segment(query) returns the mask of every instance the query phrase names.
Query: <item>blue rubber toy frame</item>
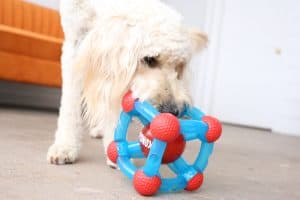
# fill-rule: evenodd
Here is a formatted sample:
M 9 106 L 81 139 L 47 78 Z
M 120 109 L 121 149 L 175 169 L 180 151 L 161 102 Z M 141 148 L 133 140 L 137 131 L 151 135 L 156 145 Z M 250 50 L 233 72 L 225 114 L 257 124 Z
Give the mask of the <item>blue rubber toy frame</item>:
M 198 172 L 203 173 L 208 163 L 208 160 L 213 150 L 214 143 L 208 143 L 205 136 L 209 126 L 201 120 L 205 113 L 194 107 L 186 108 L 179 120 L 180 124 L 180 131 L 186 141 L 195 140 L 201 140 L 201 146 L 197 157 L 194 163 L 190 165 L 181 157 L 173 162 L 168 164 L 168 166 L 177 176 L 174 178 L 165 178 L 161 177 L 162 183 L 159 190 L 161 192 L 171 192 L 185 189 L 188 181 L 195 176 Z M 144 125 L 148 125 L 159 113 L 150 103 L 146 102 L 135 101 L 133 110 L 129 113 L 121 112 L 119 122 L 115 131 L 114 139 L 117 145 L 118 155 L 117 163 L 121 171 L 131 180 L 138 168 L 131 162 L 131 158 L 145 158 L 138 140 L 131 142 L 127 142 L 127 131 L 133 117 L 137 117 Z M 161 165 L 161 161 L 167 144 L 164 142 L 157 139 L 154 139 L 151 146 L 150 151 L 146 159 L 145 165 L 138 170 L 142 170 L 148 176 L 160 176 L 159 171 Z

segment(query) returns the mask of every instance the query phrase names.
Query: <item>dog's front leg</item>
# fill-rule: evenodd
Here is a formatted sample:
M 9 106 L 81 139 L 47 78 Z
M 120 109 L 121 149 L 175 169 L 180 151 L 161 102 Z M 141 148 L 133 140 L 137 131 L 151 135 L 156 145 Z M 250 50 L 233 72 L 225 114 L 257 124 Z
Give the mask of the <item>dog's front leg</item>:
M 48 162 L 54 164 L 62 164 L 73 163 L 77 159 L 78 155 L 81 145 L 82 134 L 84 131 L 83 121 L 81 115 L 81 90 L 80 75 L 75 73 L 72 61 L 72 53 L 70 49 L 67 45 L 69 44 L 64 44 L 64 51 L 62 57 L 62 62 L 63 82 L 61 104 L 59 114 L 58 122 L 58 126 L 55 135 L 55 141 L 50 147 L 48 151 L 47 158 Z

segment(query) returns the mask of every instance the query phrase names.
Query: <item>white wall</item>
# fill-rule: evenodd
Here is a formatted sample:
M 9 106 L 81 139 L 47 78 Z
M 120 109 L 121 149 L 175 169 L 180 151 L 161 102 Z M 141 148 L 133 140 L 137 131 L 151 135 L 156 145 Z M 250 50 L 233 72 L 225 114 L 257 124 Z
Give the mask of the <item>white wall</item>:
M 224 0 L 224 15 L 221 22 L 219 34 L 220 41 L 218 50 L 219 52 L 216 57 L 218 69 L 215 75 L 215 81 L 211 84 L 216 84 L 212 104 L 212 113 L 217 116 L 222 120 L 227 122 L 258 127 L 269 128 L 276 132 L 298 135 L 300 135 L 300 62 L 299 58 L 300 46 L 300 1 L 294 0 L 256 0 L 246 1 Z M 210 65 L 206 67 L 214 67 Z
M 39 4 L 43 6 L 48 7 L 54 9 L 58 9 L 59 4 L 59 0 L 26 0 L 26 1 Z
M 300 135 L 300 61 L 299 57 L 300 47 L 300 1 L 296 0 L 249 0 L 245 1 L 227 0 L 208 0 L 194 1 L 164 0 L 179 10 L 186 18 L 186 24 L 195 25 L 208 33 L 210 41 L 208 48 L 201 57 L 197 57 L 192 64 L 192 90 L 195 104 L 200 107 L 206 112 L 217 116 L 223 121 L 238 124 L 272 129 L 275 132 L 297 135 Z
M 191 0 L 187 1 L 179 0 L 164 0 L 167 4 L 174 8 L 178 11 L 184 16 L 184 20 L 185 24 L 196 27 L 201 28 L 203 28 L 204 24 L 205 14 L 205 6 L 206 0 Z
M 187 1 L 179 0 L 163 0 L 165 2 L 183 15 L 184 19 L 184 23 L 188 26 L 197 28 L 201 31 L 205 32 L 206 21 L 207 13 L 207 7 L 208 5 L 206 0 L 191 0 Z M 206 80 L 203 65 L 203 54 L 208 51 L 206 50 L 202 53 L 194 56 L 190 64 L 188 74 L 191 78 L 189 83 L 190 85 L 191 94 L 194 100 L 194 104 L 202 109 L 202 110 L 207 111 L 207 109 L 204 104 L 203 93 L 204 87 Z

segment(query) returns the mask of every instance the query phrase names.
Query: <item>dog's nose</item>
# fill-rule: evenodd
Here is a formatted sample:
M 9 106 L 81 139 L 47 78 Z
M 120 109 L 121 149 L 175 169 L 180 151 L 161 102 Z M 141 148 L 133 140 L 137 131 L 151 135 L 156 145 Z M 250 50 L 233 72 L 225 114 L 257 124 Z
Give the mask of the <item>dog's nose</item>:
M 159 112 L 164 113 L 170 113 L 174 115 L 174 116 L 178 116 L 180 114 L 180 110 L 176 104 L 172 102 L 166 102 L 161 104 L 160 104 L 158 108 Z

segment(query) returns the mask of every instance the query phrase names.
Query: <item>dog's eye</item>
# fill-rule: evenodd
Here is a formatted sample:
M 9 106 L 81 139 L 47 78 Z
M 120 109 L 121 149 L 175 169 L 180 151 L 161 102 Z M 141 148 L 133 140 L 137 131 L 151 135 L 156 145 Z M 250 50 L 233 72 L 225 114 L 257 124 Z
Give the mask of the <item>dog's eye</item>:
M 149 66 L 149 67 L 153 68 L 157 66 L 158 64 L 157 58 L 156 57 L 146 56 L 143 58 L 143 62 Z

